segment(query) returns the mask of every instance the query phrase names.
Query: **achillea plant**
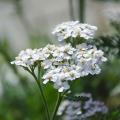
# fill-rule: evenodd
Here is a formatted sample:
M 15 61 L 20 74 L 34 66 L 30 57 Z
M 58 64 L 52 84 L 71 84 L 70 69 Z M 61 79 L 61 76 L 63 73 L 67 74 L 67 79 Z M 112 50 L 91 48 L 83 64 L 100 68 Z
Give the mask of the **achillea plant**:
M 81 97 L 87 98 L 87 100 L 81 101 L 76 100 L 78 101 L 76 101 L 71 99 L 69 100 L 64 100 L 61 104 L 58 110 L 57 114 L 64 117 L 65 119 L 66 120 L 81 120 L 86 119 L 90 117 L 95 115 L 96 113 L 105 114 L 108 112 L 108 108 L 104 105 L 104 103 L 99 101 L 93 100 L 91 94 L 87 93 L 82 93 L 78 96 Z
M 71 85 L 73 80 L 78 80 L 78 78 L 86 76 L 90 74 L 92 75 L 97 74 L 99 74 L 101 71 L 100 65 L 104 62 L 106 62 L 107 58 L 105 57 L 104 56 L 104 52 L 101 50 L 99 50 L 94 46 L 87 44 L 86 41 L 93 38 L 94 34 L 97 29 L 97 27 L 89 25 L 90 24 L 82 24 L 78 22 L 80 21 L 72 21 L 70 22 L 66 22 L 59 25 L 54 29 L 52 33 L 56 36 L 57 36 L 59 42 L 61 43 L 62 42 L 61 41 L 65 43 L 65 45 L 61 45 L 61 44 L 59 46 L 53 45 L 48 45 L 43 48 L 35 49 L 28 49 L 24 50 L 19 53 L 18 57 L 16 57 L 14 61 L 11 62 L 11 64 L 16 64 L 14 65 L 20 66 L 31 74 L 34 78 L 37 83 L 41 93 L 43 99 L 43 103 L 45 107 L 47 118 L 45 119 L 50 120 L 55 120 L 57 112 L 61 102 L 65 96 L 70 95 L 66 93 L 71 90 L 70 89 L 70 83 Z M 50 116 L 49 109 L 47 103 L 42 86 L 46 83 L 51 82 L 54 87 L 54 88 L 58 90 L 58 99 L 52 116 Z M 102 105 L 102 104 L 98 102 L 92 101 L 91 106 L 97 106 Z M 71 102 L 68 106 L 72 105 Z M 77 120 L 76 117 L 75 119 L 71 119 L 73 120 Z M 67 113 L 70 114 L 72 113 Z M 82 119 L 77 119 L 80 120 Z

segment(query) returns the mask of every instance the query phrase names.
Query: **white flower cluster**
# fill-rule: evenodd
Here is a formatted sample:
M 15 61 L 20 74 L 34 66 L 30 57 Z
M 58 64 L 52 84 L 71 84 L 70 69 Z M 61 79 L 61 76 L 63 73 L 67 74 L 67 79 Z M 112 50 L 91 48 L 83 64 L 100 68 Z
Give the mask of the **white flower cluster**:
M 15 60 L 10 63 L 13 64 L 14 64 L 18 66 L 27 67 L 34 65 L 35 62 L 39 60 L 44 60 L 44 55 L 40 53 L 42 53 L 42 49 L 41 48 L 39 49 L 33 49 L 35 50 L 30 49 L 22 50 L 19 54 L 15 59 Z
M 15 64 L 19 66 L 25 67 L 29 67 L 33 65 L 38 62 L 39 62 L 45 71 L 44 75 L 43 76 L 43 83 L 45 84 L 50 81 L 51 81 L 54 83 L 54 87 L 58 89 L 59 92 L 63 92 L 65 90 L 69 89 L 69 81 L 75 80 L 77 78 L 85 76 L 89 74 L 95 75 L 93 74 L 99 74 L 101 69 L 100 69 L 99 65 L 107 60 L 103 55 L 103 53 L 101 50 L 97 50 L 96 47 L 90 46 L 85 45 L 87 44 L 80 44 L 77 48 L 73 48 L 70 44 L 63 46 L 47 45 L 47 46 L 43 48 L 37 49 L 31 50 L 33 49 L 28 49 L 24 51 L 21 51 L 15 61 L 11 62 L 11 64 Z
M 79 48 L 74 48 L 69 45 L 65 45 L 64 47 L 59 47 L 51 46 L 50 50 L 49 52 L 51 52 L 49 56 L 51 56 L 41 63 L 45 70 L 46 68 L 46 72 L 43 77 L 44 81 L 44 85 L 45 84 L 49 81 L 51 81 L 54 83 L 54 87 L 58 89 L 59 92 L 63 92 L 65 90 L 69 89 L 69 81 L 75 80 L 77 78 L 84 77 L 82 76 L 86 76 L 89 74 L 93 74 L 91 75 L 98 74 L 99 74 L 101 70 L 99 66 L 101 63 L 106 61 L 107 59 L 103 56 L 103 52 L 101 50 L 97 50 L 96 47 L 88 46 L 86 44 L 83 44 L 79 45 Z M 49 45 L 43 49 L 48 49 L 47 47 L 50 47 Z
M 94 26 L 87 24 L 79 23 L 79 21 L 73 21 L 69 22 L 65 22 L 61 24 L 60 24 L 53 30 L 52 35 L 53 33 L 56 37 L 57 35 L 58 41 L 62 41 L 66 39 L 71 37 L 73 38 L 80 37 L 86 39 L 94 38 L 92 37 L 94 36 L 96 29 L 97 31 L 97 27 L 95 26 Z
M 84 101 L 84 103 L 79 102 L 81 101 L 76 101 L 66 100 L 62 102 L 59 108 L 57 113 L 59 116 L 63 116 L 65 120 L 83 120 L 96 114 L 97 113 L 99 113 L 104 114 L 108 112 L 108 108 L 105 106 L 103 102 L 93 100 L 91 96 L 91 94 L 87 93 L 88 94 L 84 93 L 79 94 L 81 95 L 79 96 L 86 97 L 90 98 L 86 101 Z

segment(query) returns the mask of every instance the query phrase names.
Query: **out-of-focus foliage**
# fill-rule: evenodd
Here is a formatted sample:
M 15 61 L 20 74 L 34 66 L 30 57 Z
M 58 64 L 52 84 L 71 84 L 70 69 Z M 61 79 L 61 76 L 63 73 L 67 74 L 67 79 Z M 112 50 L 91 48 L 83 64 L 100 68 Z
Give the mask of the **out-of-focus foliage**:
M 120 118 L 120 107 L 116 107 L 118 108 L 115 108 L 108 112 L 108 114 L 101 116 L 102 115 L 97 115 L 93 117 L 88 119 L 89 120 L 119 120 Z
M 30 39 L 31 37 L 30 42 L 30 47 L 33 48 L 38 48 L 43 47 L 48 44 L 52 44 L 52 41 L 50 41 L 49 37 L 45 35 L 41 35 L 39 36 L 35 35 L 31 35 Z
M 3 108 L 1 109 L 0 110 L 0 119 L 5 120 L 39 120 L 40 118 L 44 120 L 45 115 L 44 108 L 42 103 L 41 98 L 38 91 L 40 89 L 37 89 L 36 84 L 33 84 L 26 88 L 19 84 L 19 86 L 12 86 L 8 84 L 8 83 L 4 81 L 3 85 L 4 89 L 3 88 L 4 92 L 3 97 L 1 100 L 0 104 L 0 108 Z M 55 100 L 51 98 L 56 98 L 56 96 L 52 89 L 51 88 L 47 88 L 46 93 L 47 91 L 46 96 L 47 94 L 48 98 L 47 100 L 51 109 L 53 106 L 53 102 L 54 104 Z

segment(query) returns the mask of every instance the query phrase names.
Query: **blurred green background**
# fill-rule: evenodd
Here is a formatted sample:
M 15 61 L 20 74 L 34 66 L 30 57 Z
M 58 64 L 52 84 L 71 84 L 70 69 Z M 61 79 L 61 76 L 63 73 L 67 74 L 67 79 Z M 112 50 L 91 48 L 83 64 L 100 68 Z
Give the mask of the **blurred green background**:
M 55 25 L 65 21 L 74 20 L 79 20 L 82 22 L 86 22 L 98 26 L 98 31 L 94 40 L 91 44 L 95 44 L 96 46 L 104 51 L 107 58 L 108 58 L 108 62 L 102 66 L 102 70 L 101 74 L 94 76 L 90 76 L 86 77 L 74 82 L 71 88 L 74 93 L 87 92 L 92 94 L 95 99 L 101 100 L 105 102 L 109 109 L 112 109 L 120 106 L 120 34 L 120 4 L 119 0 L 58 0 L 60 1 L 52 0 L 49 1 L 47 0 L 0 0 L 0 120 L 44 120 L 45 111 L 41 102 L 41 97 L 39 93 L 38 88 L 32 77 L 26 72 L 20 68 L 10 65 L 10 61 L 12 61 L 17 54 L 23 49 L 30 48 L 37 48 L 42 47 L 49 43 L 59 44 L 51 35 L 51 31 Z M 57 91 L 51 87 L 53 86 L 49 85 L 44 86 L 45 93 L 47 97 L 47 101 L 51 112 L 53 111 L 54 104 L 57 96 Z

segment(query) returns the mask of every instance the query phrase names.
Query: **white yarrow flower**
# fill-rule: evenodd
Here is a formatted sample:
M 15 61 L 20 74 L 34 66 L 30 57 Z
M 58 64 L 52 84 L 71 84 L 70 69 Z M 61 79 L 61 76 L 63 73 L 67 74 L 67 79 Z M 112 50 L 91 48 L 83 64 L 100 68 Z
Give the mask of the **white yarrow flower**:
M 95 26 L 94 26 L 87 24 L 79 23 L 79 21 L 72 21 L 70 22 L 65 22 L 61 24 L 60 24 L 53 30 L 52 34 L 56 36 L 58 39 L 58 41 L 62 41 L 68 38 L 73 38 L 80 37 L 86 39 L 94 38 L 92 37 L 94 36 L 96 29 L 97 31 L 97 27 Z
M 107 60 L 103 55 L 104 55 L 103 51 L 99 50 L 94 46 L 89 45 L 85 44 L 80 44 L 82 45 L 77 46 L 77 48 L 73 48 L 73 47 L 69 45 L 61 46 L 63 47 L 58 47 L 54 48 L 54 50 L 51 49 L 50 57 L 46 58 L 47 62 L 43 61 L 44 64 L 47 64 L 43 66 L 51 66 L 49 67 L 45 67 L 43 68 L 47 70 L 46 71 L 43 77 L 44 83 L 46 83 L 49 81 L 53 82 L 55 88 L 58 89 L 59 92 L 62 92 L 68 89 L 69 89 L 69 81 L 72 81 L 76 79 L 81 77 L 86 76 L 89 74 L 95 75 L 93 74 L 99 74 L 101 70 L 100 68 L 100 64 L 101 64 Z M 50 77 L 48 76 L 51 75 Z M 47 79 L 50 78 L 49 80 Z
M 30 66 L 33 66 L 39 63 L 44 70 L 45 71 L 43 77 L 42 77 L 44 85 L 45 84 L 49 83 L 47 82 L 52 82 L 55 88 L 58 89 L 59 92 L 62 92 L 69 89 L 70 88 L 69 83 L 69 82 L 81 77 L 86 76 L 89 74 L 95 75 L 93 74 L 99 74 L 101 70 L 100 68 L 100 64 L 101 64 L 107 60 L 104 56 L 104 55 L 103 51 L 99 50 L 94 46 L 88 45 L 84 43 L 85 44 L 81 44 L 75 48 L 74 48 L 69 44 L 63 46 L 47 45 L 46 47 L 38 49 L 33 49 L 35 50 L 29 49 L 20 52 L 20 54 L 16 57 L 15 61 L 11 62 L 11 64 L 15 64 L 18 66 L 26 67 L 30 68 Z

